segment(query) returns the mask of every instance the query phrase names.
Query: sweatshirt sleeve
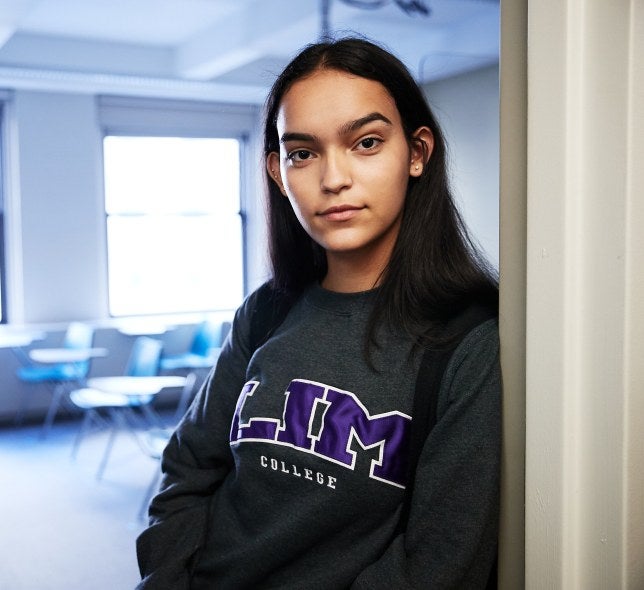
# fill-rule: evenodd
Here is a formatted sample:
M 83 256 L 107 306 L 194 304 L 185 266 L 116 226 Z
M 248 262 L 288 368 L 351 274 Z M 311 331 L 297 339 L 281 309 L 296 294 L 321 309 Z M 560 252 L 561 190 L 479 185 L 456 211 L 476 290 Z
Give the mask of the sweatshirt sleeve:
M 395 537 L 380 559 L 365 569 L 352 584 L 352 590 L 407 589 L 429 588 L 436 590 L 484 589 L 497 552 L 501 434 L 501 381 L 499 359 L 498 326 L 493 319 L 470 331 L 451 358 L 442 381 L 437 410 L 438 420 L 427 439 L 420 457 L 406 532 Z
M 162 476 L 159 492 L 152 501 L 149 510 L 149 527 L 137 538 L 137 556 L 142 579 L 136 590 L 179 590 L 189 588 L 191 569 L 205 540 L 212 497 L 232 467 L 233 461 L 229 445 L 229 431 L 237 399 L 245 381 L 246 369 L 250 353 L 248 349 L 249 318 L 253 303 L 252 294 L 236 313 L 230 334 L 224 345 L 216 366 L 202 387 L 186 415 L 177 427 L 164 451 L 161 462 Z

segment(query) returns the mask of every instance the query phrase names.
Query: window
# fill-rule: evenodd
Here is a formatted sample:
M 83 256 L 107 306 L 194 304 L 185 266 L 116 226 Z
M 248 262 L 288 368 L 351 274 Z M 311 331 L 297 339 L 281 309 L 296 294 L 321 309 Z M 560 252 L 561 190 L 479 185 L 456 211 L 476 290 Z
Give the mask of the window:
M 7 323 L 6 302 L 6 282 L 5 231 L 5 225 L 4 188 L 5 184 L 4 180 L 3 167 L 4 160 L 3 155 L 4 140 L 3 125 L 3 111 L 2 104 L 0 104 L 0 323 Z
M 114 316 L 197 312 L 236 309 L 243 297 L 243 243 L 240 210 L 240 141 L 228 138 L 152 137 L 107 135 L 104 139 L 104 164 L 109 294 L 109 312 Z

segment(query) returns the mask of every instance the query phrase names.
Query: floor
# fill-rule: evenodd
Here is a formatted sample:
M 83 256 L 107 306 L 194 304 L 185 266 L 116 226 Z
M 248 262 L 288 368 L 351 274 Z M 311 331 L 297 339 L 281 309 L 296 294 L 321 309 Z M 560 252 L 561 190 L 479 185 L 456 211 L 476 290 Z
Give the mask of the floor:
M 135 551 L 135 540 L 145 525 L 139 514 L 148 487 L 158 467 L 158 462 L 145 455 L 134 439 L 126 433 L 121 433 L 116 441 L 112 456 L 101 481 L 96 480 L 96 471 L 107 440 L 106 432 L 93 432 L 82 444 L 75 459 L 71 459 L 71 448 L 80 423 L 75 419 L 55 424 L 48 437 L 43 441 L 39 425 L 0 428 L 0 514 L 0 590 L 132 590 L 139 580 Z

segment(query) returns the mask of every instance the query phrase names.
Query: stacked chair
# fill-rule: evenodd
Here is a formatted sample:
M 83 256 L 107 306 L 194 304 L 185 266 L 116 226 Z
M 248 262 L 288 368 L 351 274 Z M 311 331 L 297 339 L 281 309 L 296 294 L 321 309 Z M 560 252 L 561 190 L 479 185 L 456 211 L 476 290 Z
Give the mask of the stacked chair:
M 207 370 L 213 367 L 216 362 L 221 350 L 221 345 L 229 324 L 225 322 L 222 324 L 218 324 L 208 321 L 203 321 L 196 327 L 191 344 L 188 350 L 182 353 L 174 355 L 164 355 L 161 361 L 161 369 L 165 371 L 173 371 L 179 369 L 190 369 L 194 370 L 203 369 Z
M 182 353 L 173 355 L 164 355 L 161 359 L 160 366 L 163 371 L 170 372 L 187 372 L 192 387 L 184 389 L 177 407 L 175 417 L 177 421 L 186 413 L 198 372 L 203 376 L 212 369 L 216 363 L 224 340 L 231 326 L 229 322 L 219 324 L 205 320 L 196 327 L 191 344 L 188 350 Z M 156 461 L 161 459 L 162 453 L 172 434 L 172 429 L 164 428 L 150 428 L 140 440 L 141 447 L 148 456 Z M 147 489 L 139 511 L 139 519 L 144 520 L 148 505 L 158 486 L 161 474 L 157 468 Z
M 220 353 L 223 342 L 230 328 L 230 322 L 216 323 L 209 321 L 203 321 L 196 328 L 189 349 L 183 353 L 172 355 L 163 355 L 160 362 L 161 371 L 173 373 L 186 373 L 190 375 L 201 375 L 202 379 L 216 363 Z M 182 396 L 177 407 L 175 419 L 179 420 L 187 409 L 191 398 Z
M 50 365 L 41 365 L 30 361 L 29 357 L 25 356 L 23 360 L 26 364 L 17 370 L 17 377 L 25 382 L 33 384 L 45 384 L 51 392 L 51 399 L 43 425 L 42 436 L 47 436 L 59 408 L 70 388 L 83 384 L 89 372 L 90 366 L 90 360 L 71 363 L 62 363 Z M 62 347 L 73 349 L 88 349 L 92 347 L 94 329 L 90 325 L 80 322 L 71 322 L 68 327 L 65 334 Z M 29 396 L 24 396 L 16 418 L 16 424 L 21 424 L 29 405 Z
M 140 443 L 137 431 L 141 429 L 162 428 L 166 425 L 152 407 L 152 403 L 156 395 L 148 392 L 136 393 L 128 390 L 127 394 L 103 390 L 92 387 L 84 387 L 70 392 L 70 398 L 73 404 L 84 412 L 84 417 L 72 449 L 72 457 L 76 456 L 79 446 L 92 426 L 107 427 L 109 431 L 108 440 L 97 473 L 97 479 L 101 479 L 106 467 L 117 435 L 120 430 L 129 431 Z M 141 336 L 134 341 L 124 375 L 132 377 L 148 377 L 158 375 L 162 351 L 162 342 L 152 338 Z M 189 396 L 194 386 L 195 376 L 188 376 L 183 383 L 182 398 Z

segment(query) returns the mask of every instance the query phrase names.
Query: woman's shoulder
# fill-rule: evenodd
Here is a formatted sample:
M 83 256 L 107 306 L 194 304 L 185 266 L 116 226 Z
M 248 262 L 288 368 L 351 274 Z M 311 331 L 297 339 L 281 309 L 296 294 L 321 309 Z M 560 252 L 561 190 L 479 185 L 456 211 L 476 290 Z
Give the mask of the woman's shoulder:
M 295 295 L 276 288 L 271 280 L 263 283 L 248 295 L 236 313 L 236 323 L 243 327 L 244 331 L 247 335 L 248 346 L 251 351 L 257 349 L 283 321 L 297 298 Z
M 495 315 L 483 319 L 478 323 L 469 329 L 455 350 L 454 357 L 461 357 L 466 356 L 480 349 L 494 352 L 498 352 L 499 346 L 499 334 L 498 317 Z
M 492 374 L 500 376 L 500 349 L 498 317 L 492 316 L 478 323 L 469 329 L 455 349 L 451 357 L 445 372 L 443 383 L 450 389 L 457 383 L 460 390 L 463 385 L 468 383 L 472 386 L 481 380 L 489 378 Z

